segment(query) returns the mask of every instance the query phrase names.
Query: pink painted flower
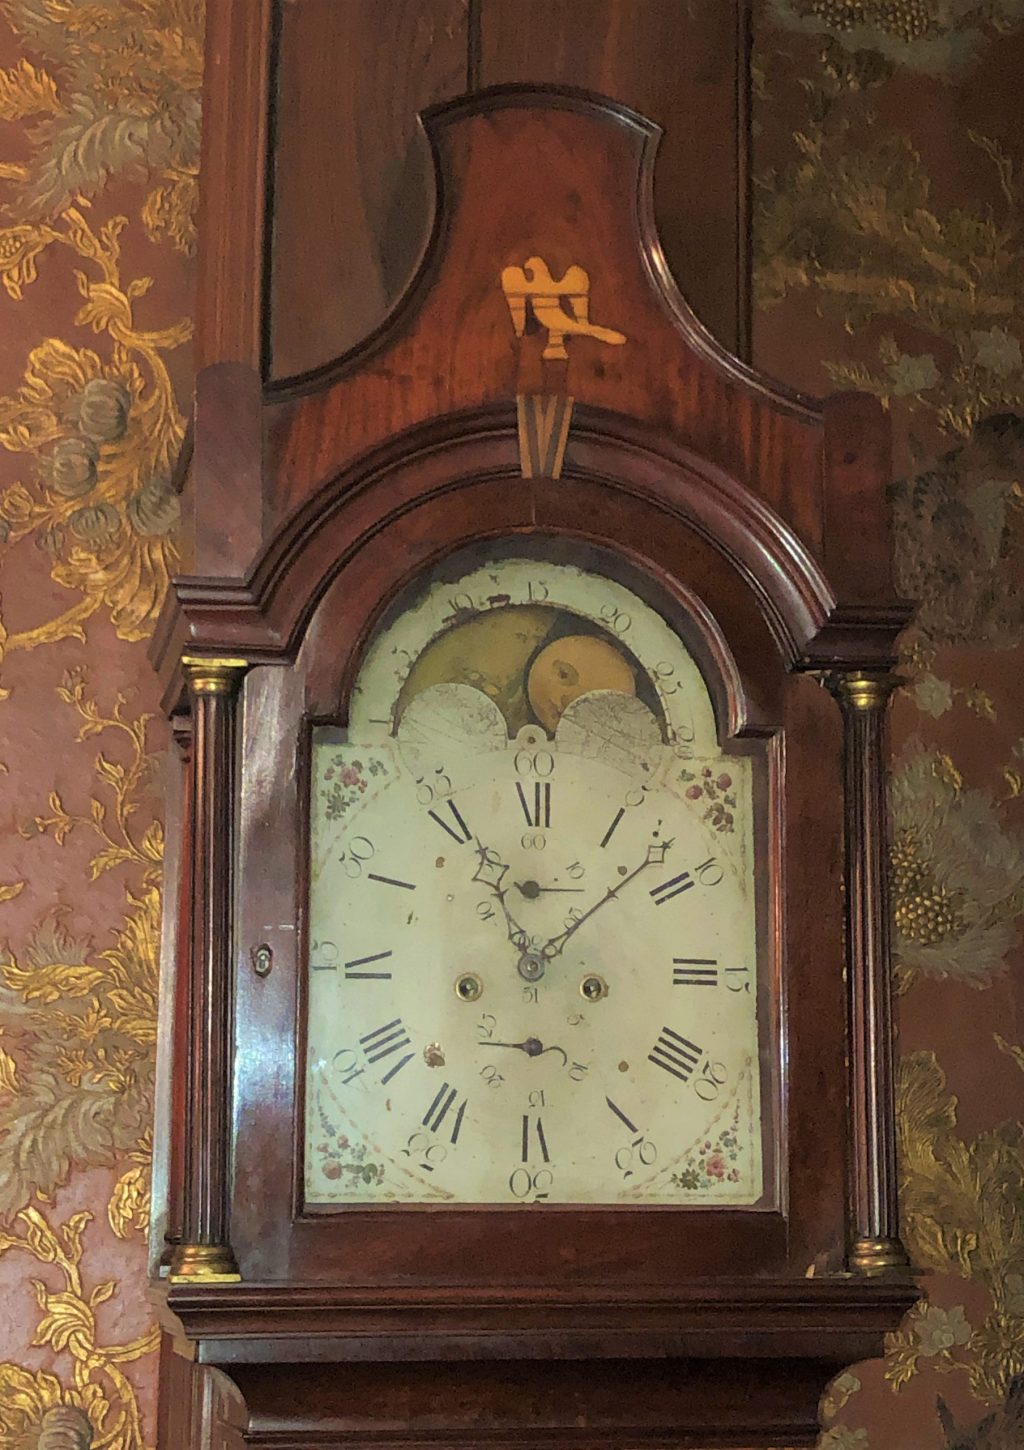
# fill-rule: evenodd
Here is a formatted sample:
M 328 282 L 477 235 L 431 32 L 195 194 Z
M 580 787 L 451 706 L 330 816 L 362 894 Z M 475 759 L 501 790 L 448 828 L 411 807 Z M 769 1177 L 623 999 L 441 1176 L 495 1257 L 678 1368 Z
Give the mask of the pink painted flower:
M 724 1157 L 720 1152 L 716 1152 L 709 1155 L 705 1163 L 705 1169 L 709 1177 L 721 1179 L 725 1176 L 726 1168 L 726 1162 Z
M 686 793 L 687 798 L 694 800 L 699 800 L 703 792 L 701 786 L 695 784 L 690 786 L 687 790 Z
M 341 781 L 346 786 L 355 786 L 359 781 L 359 771 L 353 766 L 347 766 L 341 772 Z
M 724 791 L 730 787 L 732 783 L 731 776 L 723 772 L 717 779 L 717 784 L 718 788 Z

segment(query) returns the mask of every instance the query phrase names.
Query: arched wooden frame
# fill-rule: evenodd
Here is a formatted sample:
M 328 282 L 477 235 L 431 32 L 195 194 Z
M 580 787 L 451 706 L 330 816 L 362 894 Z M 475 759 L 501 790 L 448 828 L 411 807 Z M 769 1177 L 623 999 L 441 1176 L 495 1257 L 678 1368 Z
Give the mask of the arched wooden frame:
M 726 712 L 732 731 L 773 738 L 778 794 L 774 833 L 779 850 L 776 958 L 784 967 L 788 1021 L 778 1060 L 789 1064 L 779 1212 L 684 1209 L 686 1234 L 676 1210 L 588 1209 L 589 1254 L 562 1209 L 529 1215 L 531 1277 L 539 1290 L 570 1272 L 586 1281 L 639 1283 L 768 1270 L 803 1273 L 813 1260 L 842 1256 L 845 1084 L 841 1055 L 810 1046 L 818 1013 L 842 1023 L 840 720 L 824 691 L 785 670 L 782 644 L 791 650 L 807 625 L 806 570 L 797 587 L 787 587 L 803 552 L 786 529 L 764 509 L 760 538 L 778 543 L 740 554 L 708 537 L 728 489 L 638 449 L 623 450 L 634 474 L 622 480 L 621 444 L 611 445 L 599 476 L 528 482 L 510 477 L 510 440 L 499 435 L 447 447 L 399 450 L 391 468 L 374 468 L 362 482 L 341 481 L 309 511 L 304 547 L 281 551 L 279 577 L 305 581 L 301 600 L 289 587 L 290 610 L 277 616 L 280 633 L 303 636 L 293 667 L 252 671 L 245 688 L 242 773 L 245 784 L 240 825 L 237 1014 L 235 1189 L 230 1218 L 233 1244 L 245 1279 L 329 1277 L 340 1286 L 385 1278 L 421 1284 L 497 1285 L 510 1271 L 500 1245 L 525 1226 L 506 1210 L 445 1210 L 445 1233 L 439 1236 L 431 1212 L 397 1215 L 351 1208 L 338 1215 L 303 1219 L 297 1210 L 298 1084 L 285 1063 L 295 1059 L 299 951 L 294 931 L 304 907 L 300 842 L 304 803 L 305 778 L 297 752 L 303 717 L 333 714 L 382 611 L 421 570 L 470 542 L 541 534 L 575 538 L 626 560 L 684 608 L 689 595 L 702 600 L 735 664 Z M 272 946 L 276 967 L 266 979 L 247 970 L 249 952 L 259 944 Z M 799 942 L 786 938 L 787 919 L 804 923 Z M 705 666 L 717 651 L 713 630 L 706 632 Z M 804 903 L 818 901 L 811 923 Z M 801 1170 L 814 1157 L 813 1178 Z
M 676 578 L 654 573 L 649 560 L 637 559 L 619 544 L 613 549 L 595 544 L 589 533 L 530 530 L 509 536 L 495 533 L 443 551 L 396 584 L 358 633 L 359 647 L 316 651 L 307 668 L 303 650 L 297 665 L 305 680 L 305 701 L 297 766 L 300 824 L 297 833 L 302 842 L 300 880 L 309 881 L 311 739 L 317 726 L 347 726 L 352 692 L 362 670 L 368 646 L 386 631 L 396 614 L 414 602 L 427 580 L 479 566 L 492 545 L 503 557 L 536 560 L 538 567 L 566 562 L 622 584 L 655 610 L 679 637 L 696 662 L 709 697 L 718 740 L 724 754 L 751 758 L 756 807 L 754 838 L 755 858 L 760 864 L 754 882 L 761 933 L 755 977 L 758 1002 L 764 1190 L 758 1209 L 782 1211 L 781 1129 L 786 1056 L 781 1034 L 784 983 L 775 952 L 781 938 L 778 805 L 781 753 L 778 729 L 752 723 L 743 680 L 719 624 L 698 596 Z M 318 637 L 335 638 L 344 577 L 333 580 L 317 609 L 325 615 Z M 295 1120 L 297 1129 L 293 1213 L 303 1214 L 301 1127 L 306 1119 L 305 1092 L 300 1084 Z M 296 1062 L 306 1061 L 307 976 L 300 965 Z M 298 940 L 298 963 L 309 960 L 309 929 L 304 922 Z M 310 1211 L 321 1214 L 337 1213 L 337 1206 L 322 1205 Z
M 772 508 L 720 467 L 661 437 L 653 447 L 648 430 L 582 405 L 575 413 L 572 456 L 558 482 L 544 494 L 545 481 L 520 478 L 515 415 L 506 409 L 477 410 L 407 431 L 328 479 L 297 509 L 259 557 L 245 583 L 183 578 L 177 582 L 177 596 L 189 619 L 193 644 L 215 638 L 220 651 L 235 649 L 267 659 L 295 653 L 319 591 L 355 550 L 386 525 L 401 528 L 404 515 L 433 494 L 463 489 L 475 481 L 504 481 L 519 497 L 551 511 L 549 517 L 527 512 L 517 526 L 556 531 L 564 526 L 558 503 L 571 495 L 570 482 L 585 480 L 606 490 L 605 502 L 621 506 L 643 501 L 685 521 L 709 542 L 753 585 L 787 667 L 812 664 L 837 611 L 835 595 L 811 552 Z

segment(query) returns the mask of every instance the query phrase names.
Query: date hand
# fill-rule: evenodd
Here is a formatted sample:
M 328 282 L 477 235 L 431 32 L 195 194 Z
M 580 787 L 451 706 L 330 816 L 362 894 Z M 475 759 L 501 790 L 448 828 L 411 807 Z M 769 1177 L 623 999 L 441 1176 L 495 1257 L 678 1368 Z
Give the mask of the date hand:
M 524 1051 L 529 1057 L 536 1057 L 552 1052 L 560 1053 L 563 1058 L 563 1065 L 567 1065 L 568 1058 L 564 1050 L 557 1046 L 551 1046 L 545 1047 L 536 1037 L 529 1037 L 522 1042 L 516 1043 L 497 1042 L 488 1040 L 480 1043 L 480 1046 L 515 1049 Z
M 610 901 L 616 898 L 621 891 L 637 876 L 649 866 L 663 864 L 665 857 L 674 842 L 670 840 L 665 842 L 649 842 L 644 858 L 636 868 L 625 876 L 616 886 L 608 888 L 603 896 L 564 931 L 548 941 L 540 953 L 545 959 L 549 960 L 561 953 L 569 939 L 585 922 Z

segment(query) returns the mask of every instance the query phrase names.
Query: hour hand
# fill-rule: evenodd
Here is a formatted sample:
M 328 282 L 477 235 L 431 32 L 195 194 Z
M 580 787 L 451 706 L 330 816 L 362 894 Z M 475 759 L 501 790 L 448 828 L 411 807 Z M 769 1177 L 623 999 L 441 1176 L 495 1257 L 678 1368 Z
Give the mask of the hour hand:
M 582 894 L 584 888 L 543 887 L 531 879 L 521 883 L 516 881 L 512 883 L 522 896 L 528 899 L 534 899 L 541 894 L 559 893 Z
M 472 880 L 486 886 L 496 894 L 503 894 L 503 882 L 509 868 L 492 848 L 484 846 L 477 838 L 476 843 L 477 865 Z
M 472 879 L 488 888 L 497 900 L 505 920 L 507 938 L 519 951 L 523 950 L 527 941 L 527 935 L 511 915 L 508 909 L 506 899 L 507 893 L 504 887 L 504 880 L 509 870 L 508 866 L 493 849 L 485 846 L 477 838 L 476 842 L 477 866 Z

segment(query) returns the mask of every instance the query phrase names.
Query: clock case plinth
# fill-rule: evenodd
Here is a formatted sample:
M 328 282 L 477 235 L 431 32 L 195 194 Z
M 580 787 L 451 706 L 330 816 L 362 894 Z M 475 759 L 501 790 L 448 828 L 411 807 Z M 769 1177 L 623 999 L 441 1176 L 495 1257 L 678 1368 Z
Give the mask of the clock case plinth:
M 192 520 L 190 573 L 176 580 L 154 647 L 180 760 L 165 939 L 172 963 L 164 1028 L 172 1047 L 157 1187 L 166 1196 L 162 1445 L 191 1446 L 202 1422 L 232 1445 L 811 1445 L 817 1399 L 831 1374 L 873 1354 L 915 1298 L 897 1232 L 884 852 L 884 713 L 896 636 L 908 611 L 892 591 L 887 422 L 875 399 L 849 394 L 819 404 L 783 392 L 722 351 L 695 321 L 666 271 L 650 217 L 656 127 L 620 107 L 579 93 L 506 87 L 427 114 L 440 197 L 432 241 L 415 282 L 386 326 L 357 351 L 315 374 L 270 386 L 247 361 L 212 362 L 199 373 L 186 487 Z M 691 614 L 723 734 L 769 740 L 775 781 L 769 825 L 776 1181 L 767 1209 L 474 1209 L 302 1211 L 300 1148 L 304 782 L 299 743 L 309 719 L 343 717 L 361 650 L 387 606 L 426 568 L 480 540 L 574 540 L 649 582 L 651 595 Z M 513 326 L 500 274 L 539 256 L 556 277 L 585 266 L 595 320 L 624 334 L 621 345 L 577 334 L 552 358 L 550 329 Z M 559 477 L 525 475 L 520 397 L 574 399 Z

